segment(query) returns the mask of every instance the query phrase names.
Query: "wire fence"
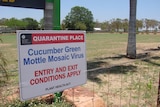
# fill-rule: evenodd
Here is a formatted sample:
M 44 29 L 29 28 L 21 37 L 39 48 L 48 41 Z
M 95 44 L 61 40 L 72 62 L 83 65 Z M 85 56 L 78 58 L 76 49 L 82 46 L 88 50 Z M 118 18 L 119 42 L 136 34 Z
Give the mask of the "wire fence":
M 157 105 L 158 89 L 159 83 L 159 79 L 160 65 L 158 60 L 160 57 L 154 56 L 151 57 L 143 58 L 139 60 L 139 59 L 129 61 L 129 62 L 122 63 L 117 65 L 118 64 L 108 66 L 107 64 L 103 64 L 103 67 L 97 67 L 93 69 L 89 69 L 87 72 L 88 78 L 87 84 L 82 85 L 93 92 L 97 93 L 105 102 L 106 107 L 156 107 Z M 16 95 L 19 93 L 18 88 L 19 88 L 17 83 L 12 83 L 18 86 L 16 87 L 3 86 L 3 90 L 0 90 L 0 95 L 2 96 L 0 99 L 0 104 L 8 103 L 11 100 L 20 96 Z M 97 60 L 96 63 L 100 62 L 101 61 Z M 95 98 L 93 94 L 93 98 L 91 100 Z M 88 67 L 89 65 L 91 63 L 88 63 Z M 73 97 L 74 100 L 74 94 L 72 97 Z M 63 106 L 66 107 L 66 105 Z
M 150 57 L 148 57 L 142 58 L 128 62 L 123 63 L 118 65 L 113 65 L 108 67 L 106 66 L 101 68 L 97 68 L 92 70 L 89 70 L 88 75 L 89 80 L 87 84 L 92 84 L 92 90 L 95 92 L 104 99 L 105 103 L 107 107 L 156 107 L 157 105 L 158 89 L 159 81 L 159 77 L 160 65 L 158 61 L 160 57 L 154 56 Z M 90 85 L 86 86 L 87 87 Z

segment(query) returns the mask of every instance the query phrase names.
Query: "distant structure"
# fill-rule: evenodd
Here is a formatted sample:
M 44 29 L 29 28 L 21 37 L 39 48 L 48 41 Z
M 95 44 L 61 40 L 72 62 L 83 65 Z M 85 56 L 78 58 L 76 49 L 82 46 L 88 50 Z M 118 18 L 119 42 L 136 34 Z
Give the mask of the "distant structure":
M 94 28 L 94 31 L 101 31 L 103 29 L 99 28 Z
M 146 19 L 142 19 L 142 24 L 143 25 L 142 28 L 138 28 L 138 30 L 139 32 L 145 32 L 145 31 L 148 31 L 148 32 L 154 32 L 155 30 L 156 32 L 160 32 L 160 22 L 157 22 L 156 24 L 150 23 L 150 25 L 147 26 L 147 24 L 146 24 Z M 151 25 L 152 24 L 152 25 Z

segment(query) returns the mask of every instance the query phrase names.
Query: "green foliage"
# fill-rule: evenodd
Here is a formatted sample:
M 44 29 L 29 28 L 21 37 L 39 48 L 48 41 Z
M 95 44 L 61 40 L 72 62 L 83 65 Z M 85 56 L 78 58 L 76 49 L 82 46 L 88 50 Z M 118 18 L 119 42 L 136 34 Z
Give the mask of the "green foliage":
M 122 23 L 121 19 L 118 18 L 116 19 L 112 22 L 112 28 L 116 30 L 118 33 L 121 28 L 122 30 Z
M 24 29 L 30 30 L 34 30 L 38 29 L 38 22 L 35 20 L 31 18 L 25 18 L 21 20 L 25 23 L 26 23 L 26 28 Z
M 26 29 L 29 30 L 38 29 L 38 22 L 35 20 L 31 18 L 25 18 L 20 20 L 15 18 L 10 18 L 12 19 L 7 19 L 3 21 L 3 25 L 9 26 L 8 27 L 13 29 L 16 30 L 22 30 Z
M 0 25 L 5 25 L 5 21 L 8 20 L 6 18 L 2 18 L 1 20 L 0 18 Z
M 149 81 L 146 85 L 147 89 L 150 90 L 152 89 L 153 85 L 152 81 L 150 79 Z
M 37 100 L 31 101 L 26 101 L 22 102 L 18 100 L 16 100 L 11 103 L 9 103 L 5 106 L 12 107 L 39 107 L 37 106 L 41 104 L 41 102 L 39 101 L 35 101 Z
M 87 28 L 85 24 L 81 22 L 77 22 L 75 25 L 75 28 L 79 30 L 86 30 Z
M 143 23 L 142 20 L 136 20 L 136 30 L 138 33 L 138 29 L 143 27 Z
M 26 23 L 21 20 L 19 20 L 15 18 L 10 18 L 12 19 L 9 19 L 5 21 L 5 25 L 11 28 L 16 29 L 25 29 L 25 26 L 28 24 Z
M 54 99 L 57 104 L 57 102 L 61 102 L 61 100 L 62 92 L 58 92 L 54 94 Z
M 15 101 L 5 104 L 5 107 L 71 107 L 71 104 L 68 103 L 63 100 L 59 102 L 51 102 L 51 104 L 46 103 L 48 102 L 36 100 L 31 100 L 25 101 L 15 100 Z M 4 106 L 3 104 L 2 106 Z
M 92 12 L 87 9 L 88 8 L 76 6 L 72 8 L 70 13 L 66 16 L 64 21 L 62 22 L 65 24 L 66 28 L 70 29 L 79 30 L 83 30 L 92 31 L 94 26 L 93 17 L 93 16 Z
M 39 25 L 40 23 L 40 29 L 44 29 L 44 18 L 41 19 Z
M 116 18 L 117 19 L 112 19 L 109 21 L 101 22 L 103 23 L 96 21 L 95 23 L 95 27 L 100 28 L 104 31 L 113 32 L 127 32 L 128 31 L 128 27 L 129 23 L 128 19 L 124 19 Z

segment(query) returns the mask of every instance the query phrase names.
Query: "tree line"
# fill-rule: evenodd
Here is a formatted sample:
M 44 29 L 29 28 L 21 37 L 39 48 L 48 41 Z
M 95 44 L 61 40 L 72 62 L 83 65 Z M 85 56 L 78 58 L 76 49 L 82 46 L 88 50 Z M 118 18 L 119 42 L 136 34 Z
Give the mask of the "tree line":
M 66 29 L 71 30 L 80 30 L 93 31 L 95 27 L 96 28 L 101 28 L 102 31 L 111 32 L 128 32 L 129 26 L 129 21 L 128 19 L 114 18 L 108 21 L 100 22 L 98 20 L 94 21 L 94 18 L 92 12 L 86 8 L 84 7 L 76 6 L 71 9 L 71 10 L 65 18 L 66 19 L 62 20 L 61 27 L 62 30 Z M 9 29 L 14 30 L 33 30 L 44 29 L 44 18 L 42 18 L 39 22 L 36 20 L 32 18 L 27 17 L 27 18 L 20 19 L 14 18 L 6 19 L 8 18 L 1 18 L 0 21 L 0 30 L 5 29 L 5 30 Z M 136 23 L 136 31 L 147 31 L 145 32 L 152 31 L 156 31 L 160 30 L 160 22 L 156 20 L 152 19 L 144 19 L 138 20 L 137 18 Z
M 129 23 L 128 19 L 124 19 L 116 18 L 117 19 L 112 19 L 108 21 L 100 22 L 97 20 L 91 24 L 92 27 L 87 28 L 85 24 L 82 23 L 84 22 L 78 22 L 77 20 L 76 24 L 70 25 L 69 26 L 69 27 L 72 26 L 70 29 L 74 30 L 74 29 L 78 30 L 82 30 L 93 31 L 93 28 L 100 28 L 103 30 L 101 31 L 112 32 L 128 32 L 128 29 Z M 4 18 L 0 19 L 0 29 L 5 28 L 5 26 L 12 29 L 17 30 L 33 30 L 44 29 L 44 19 L 41 19 L 40 22 L 32 18 L 26 18 L 20 19 L 14 18 L 6 19 L 8 18 Z M 148 31 L 156 31 L 160 29 L 160 22 L 156 20 L 150 19 L 143 19 L 141 20 L 136 20 L 136 30 L 138 31 L 142 31 L 142 30 L 147 32 Z M 68 29 L 66 26 L 64 22 L 61 25 L 61 29 Z
M 117 19 L 112 19 L 108 21 L 103 22 L 99 22 L 98 20 L 95 21 L 95 25 L 93 26 L 98 27 L 105 31 L 112 32 L 128 32 L 129 26 L 129 21 L 128 19 L 124 19 L 116 18 Z M 136 23 L 136 31 L 138 32 L 143 31 L 147 31 L 145 32 L 150 31 L 156 31 L 160 29 L 160 22 L 156 20 L 152 19 L 144 19 L 138 20 L 137 18 Z
M 19 19 L 12 17 L 14 18 L 6 19 L 8 18 L 4 18 L 0 19 L 0 26 L 3 27 L 1 26 L 11 28 L 15 30 L 27 30 L 25 29 L 30 30 L 34 30 L 32 29 L 36 30 L 41 28 L 40 23 L 36 20 L 32 18 L 27 17 L 29 18 L 27 18 Z

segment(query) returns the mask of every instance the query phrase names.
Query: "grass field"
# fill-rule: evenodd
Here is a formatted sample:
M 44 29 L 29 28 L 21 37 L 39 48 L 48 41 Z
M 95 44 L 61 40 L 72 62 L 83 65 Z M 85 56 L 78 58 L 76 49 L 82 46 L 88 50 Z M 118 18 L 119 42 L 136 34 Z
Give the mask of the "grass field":
M 152 107 L 156 106 L 157 95 L 158 91 L 158 81 L 159 77 L 158 77 L 160 69 L 160 50 L 157 48 L 160 43 L 160 34 L 157 33 L 156 35 L 152 34 L 137 34 L 137 59 L 133 60 L 125 58 L 127 44 L 128 34 L 102 33 L 88 33 L 86 37 L 86 49 L 87 59 L 88 79 L 87 83 L 83 86 L 93 91 L 94 91 L 105 100 L 106 105 L 110 107 L 118 106 L 119 105 L 125 107 Z M 0 101 L 0 105 L 4 103 L 6 96 L 13 93 L 14 89 L 18 88 L 18 68 L 17 53 L 16 34 L 1 34 L 0 37 L 4 42 L 0 45 L 0 49 L 4 54 L 8 61 L 7 69 L 10 75 L 10 79 L 5 85 L 1 83 L 0 88 L 1 91 L 0 96 L 1 100 L 3 96 L 3 100 Z

